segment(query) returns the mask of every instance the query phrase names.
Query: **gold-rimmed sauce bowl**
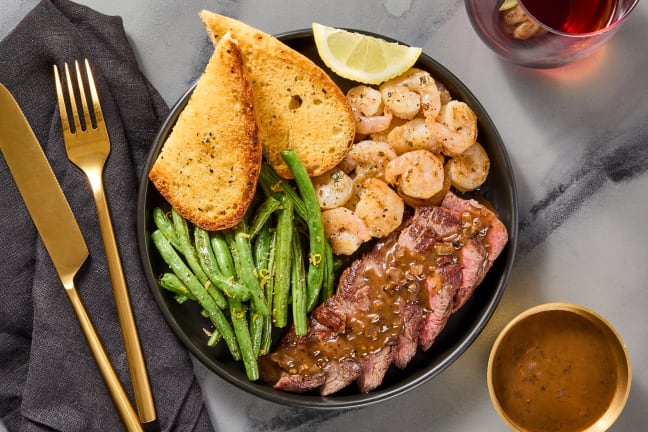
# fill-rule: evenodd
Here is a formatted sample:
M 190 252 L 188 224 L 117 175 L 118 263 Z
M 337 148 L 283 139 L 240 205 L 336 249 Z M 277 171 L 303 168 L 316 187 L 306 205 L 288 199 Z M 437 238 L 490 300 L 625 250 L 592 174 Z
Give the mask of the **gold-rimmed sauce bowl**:
M 610 323 L 598 314 L 581 306 L 565 303 L 549 303 L 526 310 L 513 319 L 501 332 L 493 345 L 488 362 L 487 379 L 490 396 L 496 410 L 505 423 L 514 430 L 526 432 L 556 431 L 571 432 L 584 432 L 605 431 L 614 423 L 625 406 L 631 388 L 631 365 L 627 350 L 620 336 Z

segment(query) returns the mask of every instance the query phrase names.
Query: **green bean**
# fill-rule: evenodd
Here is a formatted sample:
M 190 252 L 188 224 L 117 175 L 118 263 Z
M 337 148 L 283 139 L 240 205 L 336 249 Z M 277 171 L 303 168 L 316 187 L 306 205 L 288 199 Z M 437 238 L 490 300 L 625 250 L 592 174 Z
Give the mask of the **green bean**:
M 254 260 L 255 266 L 259 275 L 259 279 L 262 280 L 261 271 L 267 271 L 272 238 L 273 234 L 271 230 L 270 221 L 267 221 L 259 232 L 254 243 Z
M 169 241 L 160 230 L 156 230 L 150 235 L 162 258 L 176 275 L 195 297 L 203 308 L 207 311 L 209 318 L 223 336 L 234 359 L 240 359 L 240 354 L 234 333 L 225 316 L 216 304 L 205 288 L 182 260 Z
M 214 286 L 221 290 L 228 298 L 235 298 L 240 301 L 248 300 L 250 297 L 249 291 L 247 287 L 237 282 L 232 278 L 225 277 L 221 272 L 211 246 L 211 240 L 208 232 L 196 226 L 194 232 L 194 236 L 200 264 Z M 218 294 L 226 304 L 221 309 L 225 309 L 227 301 L 219 291 L 213 289 L 214 293 L 210 292 L 215 298 Z
M 249 235 L 251 239 L 254 239 L 272 215 L 280 206 L 280 202 L 272 196 L 268 196 L 264 202 L 260 205 L 255 214 L 252 222 L 249 229 Z
M 223 338 L 234 360 L 241 360 L 241 352 L 239 346 L 240 340 L 239 342 L 227 318 L 219 308 L 213 311 L 210 311 L 209 316 L 210 319 Z
M 211 235 L 211 244 L 213 252 L 221 272 L 226 278 L 234 278 L 236 275 L 231 251 L 222 232 L 213 232 Z
M 308 215 L 305 204 L 302 199 L 292 186 L 287 180 L 280 177 L 269 165 L 263 164 L 260 172 L 259 181 L 263 188 L 267 196 L 272 196 L 276 199 L 279 199 L 283 192 L 291 198 L 294 204 L 294 211 L 302 220 L 307 221 Z
M 186 302 L 187 300 L 191 300 L 186 296 L 177 294 L 175 296 L 174 294 L 174 299 L 178 304 L 182 304 Z
M 301 162 L 297 154 L 294 150 L 290 149 L 281 152 L 282 157 L 291 170 L 307 211 L 307 217 L 306 222 L 308 227 L 310 247 L 309 260 L 310 262 L 308 270 L 307 281 L 308 295 L 307 300 L 307 310 L 312 310 L 317 304 L 323 280 L 325 263 L 323 262 L 326 258 L 325 253 L 325 237 L 318 197 L 311 180 L 304 166 Z
M 160 286 L 163 288 L 176 294 L 176 295 L 183 296 L 187 298 L 192 300 L 196 300 L 195 296 L 193 295 L 182 281 L 173 273 L 166 272 L 159 278 Z
M 296 336 L 305 336 L 307 333 L 307 318 L 306 303 L 307 299 L 306 286 L 306 279 L 302 249 L 299 236 L 295 228 L 293 228 L 292 249 L 291 284 L 293 322 Z
M 194 226 L 194 237 L 195 247 L 198 254 L 199 261 L 208 277 L 210 272 L 216 274 L 220 274 L 220 269 L 217 262 L 211 247 L 211 240 L 208 232 L 200 227 Z
M 287 325 L 287 312 L 288 298 L 290 294 L 291 255 L 293 228 L 293 215 L 294 203 L 286 194 L 282 194 L 280 198 L 282 207 L 279 213 L 278 221 L 276 231 L 276 264 L 274 274 L 274 292 L 272 316 L 275 326 L 282 328 Z
M 276 230 L 272 235 L 270 242 L 270 250 L 268 258 L 267 267 L 265 270 L 265 274 L 261 273 L 263 282 L 262 285 L 266 295 L 266 299 L 268 306 L 273 304 L 274 279 L 276 258 Z M 268 354 L 271 348 L 272 342 L 272 331 L 273 327 L 272 320 L 269 316 L 264 319 L 263 331 L 259 353 L 262 355 Z
M 248 323 L 247 316 L 247 307 L 238 301 L 232 301 L 230 304 L 230 315 L 238 341 L 247 375 L 249 380 L 253 381 L 258 379 L 258 371 L 257 356 L 258 350 L 255 350 L 252 339 L 251 329 L 252 323 Z M 249 272 L 248 266 L 243 266 L 241 262 L 241 257 L 236 247 L 236 242 L 234 234 L 230 229 L 224 233 L 224 238 L 229 245 L 229 249 L 234 253 L 231 254 L 236 276 L 237 274 L 240 279 L 243 272 Z M 251 275 L 256 280 L 254 274 Z
M 159 207 L 155 207 L 153 210 L 153 219 L 154 223 L 159 230 L 166 236 L 174 248 L 180 251 L 180 244 L 178 240 L 174 225 L 169 220 L 164 211 Z
M 240 271 L 237 271 L 238 277 L 248 289 L 250 293 L 250 298 L 256 312 L 264 316 L 270 315 L 270 311 L 266 303 L 264 294 L 260 287 L 252 254 L 249 236 L 247 229 L 247 225 L 243 219 L 233 228 L 234 245 L 237 255 L 234 261 L 236 269 L 237 259 L 240 266 Z
M 269 263 L 273 245 L 274 233 L 271 229 L 270 222 L 268 219 L 258 233 L 254 246 L 254 260 L 261 290 L 265 293 L 266 304 L 272 305 L 272 296 L 269 297 L 267 287 L 270 278 L 269 267 Z M 257 355 L 259 355 L 262 345 L 264 345 L 264 337 L 266 333 L 271 332 L 272 328 L 272 321 L 270 316 L 262 316 L 251 310 L 250 317 L 250 329 L 253 347 Z
M 212 347 L 216 345 L 222 338 L 222 336 L 219 331 L 215 328 L 212 331 L 207 343 L 207 346 Z
M 194 237 L 195 247 L 201 267 L 206 274 L 211 283 L 205 285 L 207 290 L 217 303 L 221 309 L 227 308 L 227 300 L 219 290 L 215 289 L 215 287 L 223 290 L 229 281 L 220 275 L 217 263 L 212 252 L 209 239 L 209 234 L 204 230 L 196 226 L 194 229 Z
M 345 265 L 344 261 L 339 258 L 334 256 L 333 259 L 333 271 L 336 272 L 337 272 L 343 269 Z
M 211 312 L 212 309 L 219 309 L 213 298 L 209 294 L 194 274 L 186 265 L 173 248 L 171 244 L 161 231 L 157 230 L 150 234 L 155 245 L 163 259 L 180 280 L 189 290 L 205 309 Z
M 251 341 L 251 346 L 254 353 L 255 357 L 258 357 L 260 350 L 262 339 L 265 320 L 268 319 L 269 321 L 269 316 L 263 316 L 257 313 L 252 307 L 249 312 L 249 330 Z
M 330 297 L 334 294 L 335 284 L 335 271 L 332 250 L 329 242 L 325 239 L 324 280 L 323 278 L 322 289 L 320 293 L 320 304 Z M 308 310 L 309 313 L 312 309 Z
M 240 302 L 233 299 L 230 303 L 230 316 L 236 337 L 248 379 L 251 381 L 255 381 L 259 379 L 259 373 L 257 359 L 252 344 L 246 316 L 247 314 L 246 307 Z
M 171 210 L 173 222 L 180 247 L 180 251 L 184 256 L 187 263 L 198 279 L 203 285 L 208 283 L 209 279 L 203 270 L 200 264 L 197 252 L 192 244 L 189 234 L 187 221 L 174 210 Z

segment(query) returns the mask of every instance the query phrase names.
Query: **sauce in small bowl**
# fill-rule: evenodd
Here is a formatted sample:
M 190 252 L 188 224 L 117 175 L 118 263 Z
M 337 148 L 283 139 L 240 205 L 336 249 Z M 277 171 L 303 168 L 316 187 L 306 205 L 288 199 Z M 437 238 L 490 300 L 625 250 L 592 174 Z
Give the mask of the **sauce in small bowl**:
M 488 365 L 488 387 L 495 408 L 505 422 L 514 430 L 533 432 L 561 431 L 565 432 L 604 431 L 614 422 L 624 407 L 630 390 L 631 368 L 627 351 L 619 335 L 606 320 L 594 312 L 577 305 L 562 303 L 551 303 L 532 308 L 519 315 L 507 325 L 496 340 L 491 352 Z

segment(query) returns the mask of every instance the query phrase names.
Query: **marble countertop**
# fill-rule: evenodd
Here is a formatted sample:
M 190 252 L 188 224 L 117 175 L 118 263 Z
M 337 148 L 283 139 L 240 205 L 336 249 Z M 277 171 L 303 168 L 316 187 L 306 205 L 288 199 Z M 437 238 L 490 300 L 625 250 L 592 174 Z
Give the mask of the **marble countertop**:
M 632 390 L 627 405 L 611 431 L 645 431 L 645 409 L 648 405 L 648 328 L 645 317 L 648 306 L 648 229 L 642 226 L 648 216 L 648 90 L 644 77 L 648 66 L 648 2 L 640 2 L 627 23 L 604 48 L 583 61 L 553 70 L 525 69 L 499 61 L 471 29 L 462 0 L 355 0 L 352 11 L 347 0 L 314 1 L 188 0 L 183 2 L 146 0 L 78 1 L 106 14 L 121 16 L 144 73 L 171 106 L 203 70 L 211 48 L 196 13 L 203 8 L 233 16 L 272 34 L 308 27 L 315 21 L 328 25 L 370 30 L 419 47 L 450 70 L 470 88 L 492 117 L 508 149 L 517 179 L 521 220 L 518 255 L 508 287 L 494 315 L 473 345 L 440 376 L 397 398 L 359 410 L 321 411 L 284 407 L 248 395 L 193 362 L 216 431 L 283 431 L 394 430 L 487 431 L 507 430 L 490 403 L 486 382 L 486 363 L 492 343 L 507 322 L 524 309 L 544 302 L 561 301 L 577 303 L 599 312 L 616 327 L 626 343 L 633 366 Z M 0 17 L 0 38 L 4 37 L 38 1 L 34 0 L 4 0 Z

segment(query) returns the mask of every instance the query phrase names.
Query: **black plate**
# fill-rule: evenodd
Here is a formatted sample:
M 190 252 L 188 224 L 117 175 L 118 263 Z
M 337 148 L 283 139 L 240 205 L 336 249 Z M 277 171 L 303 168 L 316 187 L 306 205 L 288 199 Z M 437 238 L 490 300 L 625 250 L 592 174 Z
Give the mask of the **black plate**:
M 156 205 L 168 206 L 145 175 L 141 179 L 138 203 L 138 239 L 145 272 L 155 300 L 171 328 L 191 353 L 213 372 L 238 387 L 255 395 L 282 404 L 325 409 L 358 407 L 396 396 L 423 383 L 442 372 L 465 351 L 481 332 L 494 311 L 506 286 L 514 260 L 517 241 L 518 215 L 516 191 L 512 168 L 501 138 L 490 118 L 476 98 L 460 80 L 432 58 L 423 54 L 415 66 L 426 70 L 447 87 L 454 99 L 465 101 L 474 110 L 479 122 L 479 140 L 488 152 L 491 162 L 490 174 L 486 183 L 479 193 L 492 203 L 509 232 L 510 241 L 470 300 L 450 318 L 445 329 L 427 352 L 417 354 L 405 370 L 389 371 L 380 387 L 370 393 L 362 394 L 352 385 L 334 395 L 323 397 L 312 394 L 294 394 L 273 390 L 268 383 L 247 381 L 242 363 L 233 361 L 223 343 L 211 348 L 206 345 L 207 339 L 202 329 L 211 327 L 209 321 L 202 317 L 195 302 L 176 303 L 170 294 L 158 287 L 157 278 L 167 268 L 150 241 L 149 233 L 153 231 L 152 210 Z M 327 71 L 344 91 L 356 85 L 333 74 L 320 60 L 314 42 L 311 30 L 301 30 L 278 36 L 281 40 L 310 58 Z M 157 135 L 144 170 L 148 173 L 193 89 L 192 87 L 176 104 Z M 378 36 L 391 41 L 395 40 Z

